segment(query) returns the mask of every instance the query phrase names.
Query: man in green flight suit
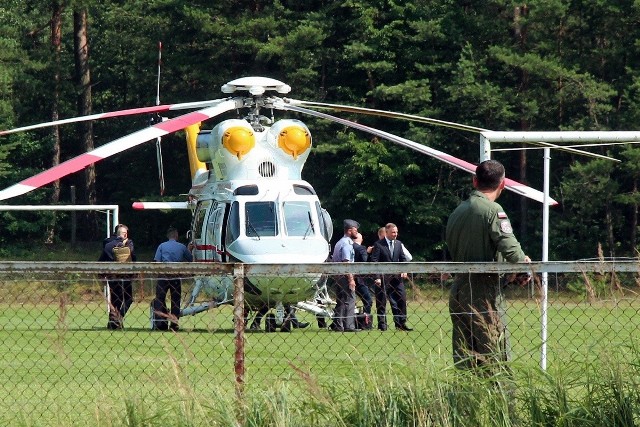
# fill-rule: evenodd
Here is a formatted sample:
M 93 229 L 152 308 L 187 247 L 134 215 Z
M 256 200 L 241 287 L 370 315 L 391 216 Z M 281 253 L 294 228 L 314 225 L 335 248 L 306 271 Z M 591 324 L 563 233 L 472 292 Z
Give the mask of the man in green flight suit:
M 468 199 L 462 202 L 449 217 L 446 229 L 446 244 L 454 262 L 532 262 L 524 253 L 514 234 L 509 219 L 500 205 L 495 202 L 504 188 L 505 168 L 499 161 L 488 160 L 481 163 L 476 169 L 476 174 L 473 178 L 474 190 Z M 499 273 L 462 273 L 455 276 L 450 295 L 449 309 L 453 327 L 452 343 L 454 364 L 460 368 L 472 368 L 508 360 L 506 326 L 501 318 L 501 294 Z

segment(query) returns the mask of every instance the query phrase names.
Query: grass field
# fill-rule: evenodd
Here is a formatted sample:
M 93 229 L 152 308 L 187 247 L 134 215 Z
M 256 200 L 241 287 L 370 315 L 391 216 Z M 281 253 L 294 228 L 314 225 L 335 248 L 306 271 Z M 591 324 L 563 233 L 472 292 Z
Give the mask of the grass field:
M 0 401 L 0 424 L 10 425 L 18 419 L 34 420 L 36 425 L 83 425 L 82 420 L 95 419 L 100 414 L 122 413 L 125 402 L 135 402 L 155 415 L 168 405 L 187 400 L 209 402 L 213 405 L 232 406 L 235 391 L 233 315 L 229 306 L 181 320 L 182 331 L 176 334 L 150 331 L 148 325 L 149 295 L 140 295 L 126 319 L 124 331 L 106 331 L 106 308 L 95 292 L 71 296 L 66 291 L 57 295 L 51 290 L 41 293 L 19 294 L 5 290 L 0 312 L 0 381 L 3 391 Z M 299 393 L 313 392 L 314 387 L 329 387 L 344 395 L 364 378 L 392 375 L 415 377 L 424 368 L 433 374 L 450 370 L 450 323 L 444 294 L 433 293 L 432 298 L 411 303 L 409 310 L 413 333 L 366 331 L 355 334 L 335 333 L 313 327 L 288 333 L 245 333 L 246 394 L 269 393 L 275 385 L 286 385 Z M 629 300 L 588 304 L 557 299 L 551 302 L 549 312 L 548 364 L 552 370 L 564 365 L 567 360 L 590 362 L 613 350 L 621 354 L 628 352 L 640 323 L 639 302 Z M 540 361 L 540 310 L 535 300 L 512 300 L 508 302 L 509 325 L 515 365 L 534 370 Z M 310 315 L 301 312 L 300 319 L 315 322 Z M 16 302 L 7 302 L 8 295 L 14 295 Z

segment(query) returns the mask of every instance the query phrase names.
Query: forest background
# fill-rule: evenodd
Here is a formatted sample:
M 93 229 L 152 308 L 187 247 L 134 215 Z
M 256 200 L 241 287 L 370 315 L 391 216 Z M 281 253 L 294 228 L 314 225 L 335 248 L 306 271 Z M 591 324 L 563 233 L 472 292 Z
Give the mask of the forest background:
M 155 105 L 159 40 L 163 43 L 160 97 L 163 104 L 222 98 L 219 86 L 236 78 L 255 75 L 276 78 L 292 86 L 292 98 L 369 107 L 419 115 L 494 130 L 636 130 L 640 115 L 640 4 L 630 0 L 544 0 L 525 3 L 506 1 L 317 1 L 49 0 L 0 0 L 0 130 L 79 115 Z M 303 172 L 334 219 L 334 239 L 341 235 L 342 218 L 358 219 L 367 244 L 373 241 L 377 227 L 393 221 L 417 260 L 437 261 L 445 259 L 444 229 L 448 215 L 471 189 L 471 176 L 431 158 L 357 132 L 308 117 L 291 116 L 302 119 L 312 131 L 314 147 Z M 623 160 L 616 163 L 553 150 L 550 195 L 561 203 L 550 210 L 550 260 L 565 260 L 597 257 L 599 244 L 605 257 L 637 255 L 640 149 L 631 144 L 593 147 L 588 150 Z M 152 248 L 160 242 L 169 223 L 188 230 L 190 215 L 186 212 L 131 211 L 133 200 L 182 200 L 191 185 L 183 131 L 163 138 L 166 195 L 160 198 L 154 142 L 129 150 L 7 203 L 16 204 L 70 204 L 70 186 L 78 188 L 76 203 L 119 204 L 121 221 L 127 223 L 138 247 Z M 28 132 L 0 137 L 0 188 L 4 188 L 81 153 L 149 125 L 150 116 L 137 116 Z M 70 213 L 0 212 L 0 246 L 50 244 L 69 241 Z M 479 135 L 461 131 L 367 116 L 356 120 L 473 162 L 478 162 Z M 517 236 L 532 259 L 541 259 L 542 206 L 506 191 L 499 201 L 509 214 Z M 507 176 L 542 190 L 542 150 L 495 152 L 494 157 L 506 164 Z M 82 215 L 77 239 L 98 242 L 104 237 L 99 214 Z

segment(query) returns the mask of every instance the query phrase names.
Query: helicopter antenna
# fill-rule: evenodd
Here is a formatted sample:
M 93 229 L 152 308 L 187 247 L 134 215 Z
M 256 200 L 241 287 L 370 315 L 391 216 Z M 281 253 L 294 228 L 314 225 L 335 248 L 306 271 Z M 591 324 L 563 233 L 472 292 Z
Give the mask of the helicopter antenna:
M 163 165 L 161 143 L 161 137 L 156 137 L 156 147 L 157 161 L 159 177 L 160 191 L 160 195 L 164 195 L 165 187 L 163 169 Z M 156 105 L 156 106 L 160 105 L 160 88 L 161 66 L 161 60 L 162 44 L 160 40 L 158 43 L 158 55 L 157 78 Z M 155 120 L 162 123 L 163 119 L 158 115 L 156 115 Z

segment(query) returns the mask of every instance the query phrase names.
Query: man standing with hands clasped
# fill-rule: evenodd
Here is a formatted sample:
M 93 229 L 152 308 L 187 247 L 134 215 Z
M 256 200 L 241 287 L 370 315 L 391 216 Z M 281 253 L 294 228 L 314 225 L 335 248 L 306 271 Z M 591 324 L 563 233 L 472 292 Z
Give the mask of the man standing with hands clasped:
M 386 302 L 388 298 L 392 310 L 394 323 L 397 331 L 412 331 L 413 329 L 407 326 L 407 307 L 406 292 L 403 280 L 407 278 L 407 273 L 401 273 L 400 275 L 382 274 L 374 282 L 378 329 L 382 331 L 387 331 L 386 308 Z M 373 262 L 407 262 L 402 243 L 397 239 L 398 233 L 398 229 L 396 225 L 392 223 L 388 223 L 385 227 L 385 237 L 375 243 L 373 249 L 370 259 Z
M 514 234 L 509 219 L 500 205 L 494 201 L 500 196 L 505 184 L 505 170 L 502 164 L 494 160 L 488 160 L 481 163 L 476 169 L 476 174 L 473 178 L 474 190 L 468 199 L 462 202 L 449 217 L 446 229 L 446 244 L 454 262 L 532 262 L 524 253 Z M 453 328 L 452 342 L 454 363 L 460 368 L 472 368 L 489 365 L 493 362 L 508 361 L 508 347 L 506 326 L 501 318 L 503 312 L 500 277 L 498 273 L 460 273 L 455 275 L 450 296 L 449 307 Z

